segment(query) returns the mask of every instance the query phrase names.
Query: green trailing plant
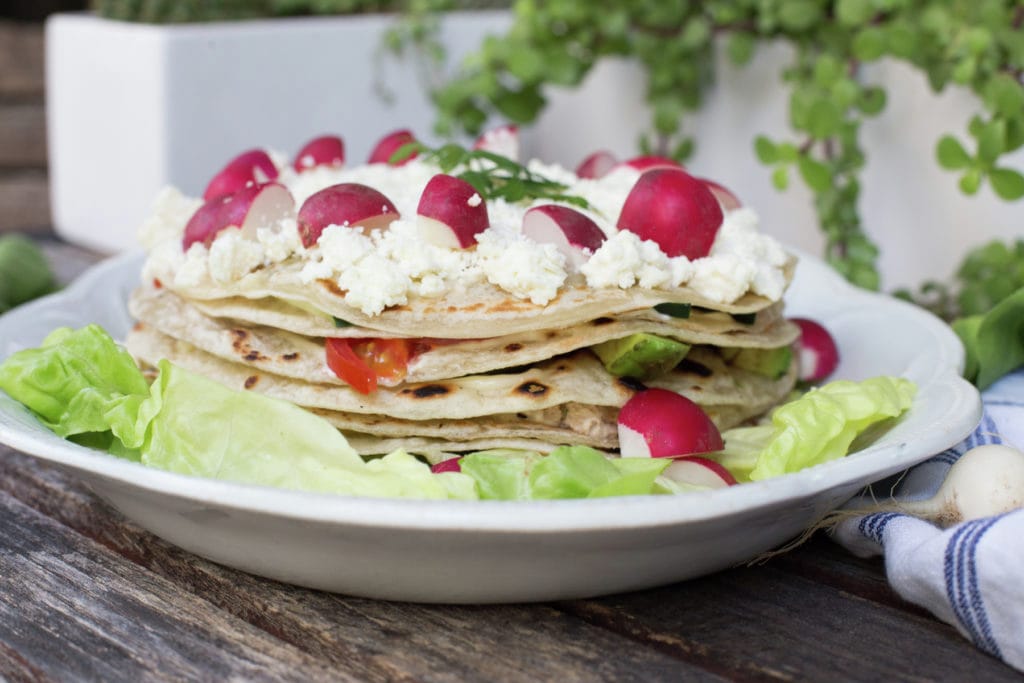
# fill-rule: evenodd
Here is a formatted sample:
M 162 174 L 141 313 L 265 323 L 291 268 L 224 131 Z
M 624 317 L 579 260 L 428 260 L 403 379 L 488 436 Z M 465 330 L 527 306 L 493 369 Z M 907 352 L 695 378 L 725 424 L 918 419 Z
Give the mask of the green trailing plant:
M 673 0 L 609 0 L 600 4 L 571 0 L 517 0 L 514 24 L 506 35 L 488 39 L 448 82 L 434 90 L 439 133 L 477 133 L 493 112 L 521 125 L 533 121 L 544 108 L 547 86 L 577 86 L 600 59 L 615 56 L 636 59 L 647 73 L 647 101 L 652 112 L 651 131 L 640 140 L 640 151 L 686 159 L 695 143 L 680 132 L 686 114 L 698 108 L 714 77 L 714 46 L 722 40 L 733 63 L 750 63 L 759 41 L 785 40 L 795 47 L 795 58 L 781 78 L 789 90 L 789 122 L 796 135 L 758 136 L 753 152 L 771 171 L 773 183 L 782 191 L 798 178 L 812 190 L 820 226 L 826 237 L 826 259 L 851 282 L 869 289 L 878 289 L 877 246 L 864 230 L 859 216 L 860 174 L 866 162 L 859 135 L 863 120 L 880 114 L 886 106 L 886 90 L 864 79 L 861 66 L 887 57 L 905 61 L 924 73 L 935 92 L 954 85 L 970 89 L 979 97 L 979 111 L 962 134 L 945 134 L 936 144 L 936 157 L 942 167 L 958 173 L 961 191 L 973 195 L 985 182 L 1006 201 L 1024 197 L 1024 175 L 1001 162 L 1005 154 L 1024 146 L 1024 4 L 1019 0 Z M 426 6 L 441 7 L 445 3 L 422 0 Z

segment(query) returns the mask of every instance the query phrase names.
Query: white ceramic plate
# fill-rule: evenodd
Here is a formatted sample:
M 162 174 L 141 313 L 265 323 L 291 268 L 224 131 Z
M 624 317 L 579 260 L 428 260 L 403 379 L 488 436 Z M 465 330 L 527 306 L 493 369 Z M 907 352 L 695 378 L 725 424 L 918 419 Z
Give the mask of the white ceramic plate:
M 845 458 L 772 480 L 687 495 L 521 503 L 509 502 L 403 501 L 310 494 L 187 477 L 145 467 L 63 441 L 41 426 L 27 410 L 0 392 L 0 441 L 73 471 L 122 513 L 156 534 L 192 552 L 231 567 L 301 585 L 366 597 L 427 602 L 505 602 L 576 598 L 643 588 L 690 578 L 741 563 L 793 537 L 869 483 L 911 466 L 963 439 L 979 420 L 981 405 L 977 391 L 959 377 L 964 354 L 956 337 L 943 323 L 919 309 L 890 298 L 853 289 L 819 261 L 803 254 L 796 279 L 787 298 L 787 313 L 812 317 L 825 323 L 838 339 L 842 361 L 836 375 L 857 380 L 880 374 L 907 376 L 918 384 L 919 392 L 909 413 L 871 447 Z M 124 304 L 138 277 L 142 257 L 129 254 L 96 266 L 66 291 L 15 310 L 0 319 L 0 359 L 23 347 L 37 345 L 54 327 L 98 322 L 116 337 L 123 337 L 131 323 Z

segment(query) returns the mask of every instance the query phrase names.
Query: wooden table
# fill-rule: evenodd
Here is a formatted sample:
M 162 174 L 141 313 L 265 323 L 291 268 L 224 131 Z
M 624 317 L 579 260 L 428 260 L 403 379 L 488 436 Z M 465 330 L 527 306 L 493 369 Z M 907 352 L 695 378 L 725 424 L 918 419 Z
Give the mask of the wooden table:
M 887 585 L 881 560 L 858 560 L 820 534 L 795 550 L 767 562 L 653 590 L 588 600 L 501 606 L 429 606 L 374 601 L 302 589 L 221 567 L 178 549 L 127 521 L 69 474 L 0 445 L 0 678 L 11 681 L 84 680 L 111 681 L 176 680 L 487 681 L 872 680 L 1020 681 L 1020 674 L 975 649 L 949 626 L 898 598 Z M 42 238 L 60 274 L 67 280 L 98 257 Z

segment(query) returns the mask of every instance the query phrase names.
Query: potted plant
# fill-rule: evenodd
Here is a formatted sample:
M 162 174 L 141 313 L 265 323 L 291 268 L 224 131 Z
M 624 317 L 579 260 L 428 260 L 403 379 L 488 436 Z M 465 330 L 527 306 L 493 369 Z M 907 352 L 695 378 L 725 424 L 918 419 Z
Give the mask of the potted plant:
M 428 48 L 441 44 L 452 60 L 478 46 L 486 34 L 502 32 L 510 20 L 500 1 L 407 3 L 398 0 L 222 0 L 217 2 L 100 0 L 95 12 L 52 15 L 46 25 L 47 113 L 52 209 L 56 231 L 68 240 L 107 252 L 133 247 L 136 231 L 162 185 L 173 184 L 195 195 L 224 159 L 259 144 L 291 155 L 307 139 L 326 132 L 344 135 L 349 159 L 364 159 L 373 141 L 392 128 L 412 128 L 426 137 L 434 114 L 423 84 L 422 58 L 401 59 L 388 49 L 418 41 Z M 485 8 L 447 13 L 439 19 L 434 7 Z
M 761 214 L 766 229 L 790 243 L 821 253 L 852 282 L 871 288 L 912 284 L 949 274 L 970 246 L 1020 233 L 1020 198 L 1024 193 L 1024 7 L 1014 0 L 993 0 L 972 4 L 922 0 L 782 0 L 754 3 L 728 0 L 670 3 L 649 0 L 602 3 L 518 1 L 515 22 L 503 38 L 486 42 L 467 68 L 435 93 L 441 131 L 476 131 L 493 111 L 528 127 L 527 148 L 546 159 L 572 166 L 599 146 L 624 156 L 646 150 L 683 159 L 696 171 L 724 182 Z

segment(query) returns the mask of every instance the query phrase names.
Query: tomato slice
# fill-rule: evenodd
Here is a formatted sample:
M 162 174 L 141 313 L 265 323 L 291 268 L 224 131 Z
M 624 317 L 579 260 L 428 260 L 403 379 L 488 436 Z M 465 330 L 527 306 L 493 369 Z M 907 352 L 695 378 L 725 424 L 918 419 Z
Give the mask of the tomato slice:
M 348 339 L 328 338 L 326 342 L 326 361 L 328 366 L 334 374 L 351 386 L 357 391 L 363 394 L 369 394 L 377 389 L 377 375 L 364 360 L 355 353 Z
M 410 341 L 405 339 L 368 339 L 366 340 L 350 340 L 351 348 L 357 356 L 364 361 L 377 378 L 396 382 L 405 378 L 410 357 Z

